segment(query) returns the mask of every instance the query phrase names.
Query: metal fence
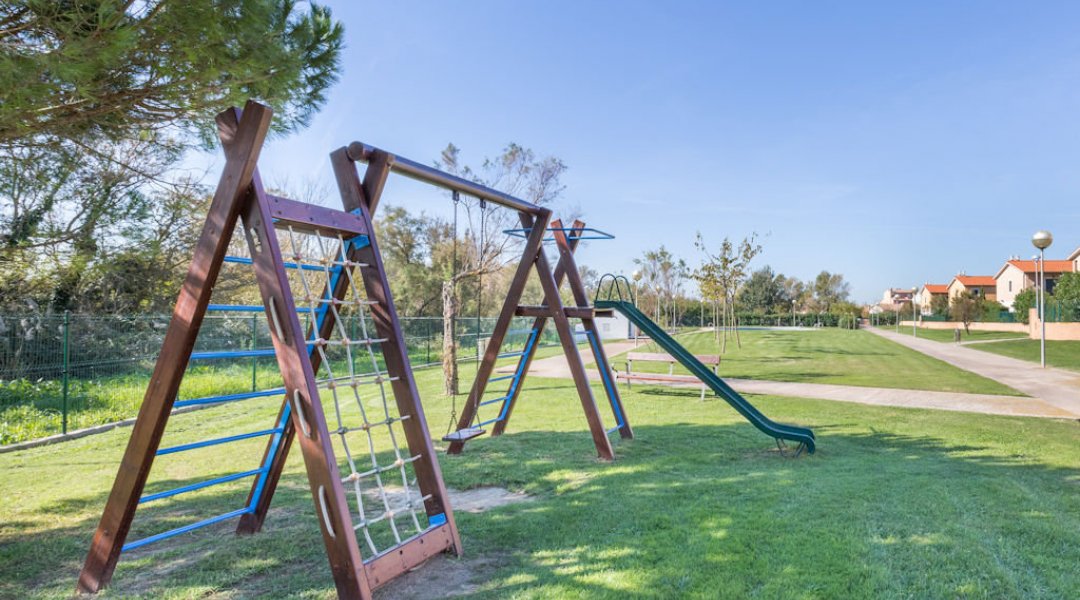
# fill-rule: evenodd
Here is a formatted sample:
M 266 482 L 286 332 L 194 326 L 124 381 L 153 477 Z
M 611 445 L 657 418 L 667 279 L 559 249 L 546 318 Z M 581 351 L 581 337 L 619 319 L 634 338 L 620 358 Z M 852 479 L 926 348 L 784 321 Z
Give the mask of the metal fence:
M 63 313 L 48 315 L 0 315 L 0 445 L 135 416 L 169 323 L 169 316 L 106 316 Z M 180 396 L 224 394 L 251 391 L 273 386 L 281 380 L 272 355 L 214 361 L 213 365 L 192 363 Z M 261 314 L 212 315 L 205 317 L 194 351 L 271 349 L 267 320 Z M 418 368 L 442 363 L 443 322 L 442 318 L 403 318 L 401 323 L 412 365 Z M 471 318 L 457 320 L 458 360 L 474 360 L 494 326 L 495 318 Z M 559 343 L 551 327 L 539 342 L 545 345 Z M 354 338 L 362 325 L 356 317 L 345 322 Z M 519 330 L 530 327 L 532 319 L 521 318 L 510 327 Z M 357 371 L 363 372 L 364 364 L 356 364 Z M 511 336 L 506 345 L 516 343 Z

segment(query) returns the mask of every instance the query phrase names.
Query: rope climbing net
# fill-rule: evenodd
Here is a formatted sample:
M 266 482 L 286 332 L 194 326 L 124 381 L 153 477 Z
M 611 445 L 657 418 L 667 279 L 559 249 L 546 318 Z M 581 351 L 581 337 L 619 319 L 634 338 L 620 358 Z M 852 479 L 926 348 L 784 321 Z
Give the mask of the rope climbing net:
M 405 436 L 401 423 L 410 416 L 400 414 L 385 386 L 399 377 L 386 372 L 374 347 L 388 340 L 373 336 L 367 313 L 375 302 L 362 293 L 359 270 L 370 266 L 350 260 L 350 241 L 339 234 L 334 237 L 289 227 L 280 232 L 284 257 L 298 266 L 291 271 L 290 283 L 299 313 L 306 314 L 310 323 L 317 324 L 329 318 L 334 327 L 326 338 L 321 337 L 318 325 L 309 326 L 308 344 L 313 364 L 321 367 L 316 372 L 318 387 L 328 391 L 332 399 L 333 419 L 327 418 L 331 434 L 336 436 L 335 447 L 343 484 L 353 492 L 356 514 L 354 529 L 361 534 L 373 555 L 377 555 L 424 531 L 428 525 L 424 505 L 431 495 L 424 496 L 417 490 L 413 465 L 422 455 L 411 455 L 400 446 Z

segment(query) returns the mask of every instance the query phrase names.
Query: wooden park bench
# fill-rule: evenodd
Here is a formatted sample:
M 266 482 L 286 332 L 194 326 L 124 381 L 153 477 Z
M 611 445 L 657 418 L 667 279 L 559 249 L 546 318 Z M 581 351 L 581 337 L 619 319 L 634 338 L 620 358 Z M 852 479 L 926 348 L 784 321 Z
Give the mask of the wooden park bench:
M 616 379 L 626 382 L 628 387 L 634 382 L 648 382 L 660 384 L 669 384 L 676 385 L 700 382 L 696 376 L 688 374 L 674 374 L 674 367 L 677 361 L 673 356 L 665 353 L 639 353 L 631 352 L 626 355 L 626 372 L 616 372 Z M 633 365 L 634 361 L 643 362 L 668 362 L 669 369 L 667 374 L 650 373 L 633 371 Z M 714 373 L 716 373 L 721 360 L 720 355 L 695 355 L 695 358 L 705 365 L 711 365 Z M 701 399 L 704 400 L 707 389 L 705 383 L 701 382 Z

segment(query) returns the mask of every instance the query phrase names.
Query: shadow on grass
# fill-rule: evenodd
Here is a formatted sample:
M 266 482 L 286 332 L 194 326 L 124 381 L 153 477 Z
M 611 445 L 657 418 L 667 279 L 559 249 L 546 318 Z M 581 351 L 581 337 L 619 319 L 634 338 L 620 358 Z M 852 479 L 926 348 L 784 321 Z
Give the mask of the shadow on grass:
M 1075 567 L 1079 547 L 1074 483 L 1080 470 L 1039 465 L 973 444 L 947 444 L 935 439 L 880 432 L 844 433 L 843 426 L 815 426 L 820 439 L 819 454 L 797 460 L 785 459 L 750 424 L 705 425 L 677 424 L 636 427 L 637 439 L 615 444 L 619 460 L 610 464 L 596 461 L 589 437 L 581 432 L 530 431 L 474 441 L 463 456 L 439 456 L 448 486 L 459 489 L 495 485 L 528 492 L 535 501 L 457 516 L 467 557 L 500 557 L 468 591 L 473 596 L 671 596 L 683 594 L 713 597 L 781 596 L 861 597 L 973 595 L 996 597 L 1067 596 L 1080 582 Z M 327 597 L 334 593 L 305 476 L 293 468 L 281 483 L 264 531 L 256 536 L 234 537 L 232 521 L 123 555 L 111 592 L 126 597 L 188 597 L 228 590 L 231 597 Z M 7 521 L 0 530 L 0 593 L 5 597 L 55 597 L 70 594 L 106 494 L 73 491 L 64 499 L 46 506 L 44 512 L 88 515 L 71 526 L 49 527 L 31 519 Z M 140 511 L 132 539 L 236 508 L 244 492 L 210 490 Z M 156 483 L 154 488 L 193 483 L 186 480 Z

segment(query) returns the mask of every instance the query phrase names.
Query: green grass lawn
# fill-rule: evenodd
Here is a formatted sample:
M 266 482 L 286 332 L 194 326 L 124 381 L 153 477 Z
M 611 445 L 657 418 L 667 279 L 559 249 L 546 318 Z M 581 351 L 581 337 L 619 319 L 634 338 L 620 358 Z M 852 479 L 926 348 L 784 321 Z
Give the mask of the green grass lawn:
M 820 440 L 817 454 L 794 460 L 780 457 L 771 442 L 719 400 L 699 401 L 696 391 L 642 389 L 623 396 L 638 437 L 616 444 L 617 462 L 598 462 L 570 381 L 530 379 L 507 436 L 474 440 L 462 456 L 439 456 L 448 486 L 457 489 L 496 485 L 531 495 L 532 501 L 457 516 L 466 556 L 419 569 L 416 577 L 438 580 L 444 568 L 470 573 L 471 596 L 486 598 L 702 597 L 707 598 L 1064 598 L 1080 587 L 1080 423 L 979 415 L 757 396 L 750 399 L 775 420 L 813 426 Z M 236 538 L 227 523 L 126 553 L 104 598 L 333 598 L 334 591 L 299 453 L 293 453 L 263 533 Z M 69 596 L 130 431 L 123 429 L 74 441 L 0 456 L 0 598 L 52 598 Z M 158 459 L 148 490 L 158 490 L 248 468 L 261 456 L 262 440 L 249 440 Z M 237 482 L 150 504 L 137 516 L 132 536 L 142 536 L 236 508 L 246 497 L 247 482 Z M 167 444 L 259 429 L 271 422 L 278 408 L 273 398 L 178 415 L 167 431 Z M 441 437 L 449 411 L 437 370 L 417 374 L 433 434 Z
M 1040 363 L 1040 341 L 1033 339 L 1024 339 L 1020 340 L 972 345 L 971 348 L 994 353 L 1036 363 Z M 1060 341 L 1048 340 L 1046 346 L 1047 364 L 1054 367 L 1080 371 L 1080 341 Z
M 961 329 L 961 342 L 995 340 L 1018 339 L 1028 338 L 1026 333 L 1012 332 L 972 331 L 966 333 Z M 950 343 L 954 343 L 954 334 L 953 330 L 937 330 L 920 328 L 917 333 L 918 338 Z M 902 329 L 900 332 L 910 334 L 911 330 L 909 326 L 906 330 Z
M 994 381 L 957 368 L 866 331 L 825 328 L 811 331 L 788 330 L 749 330 L 741 332 L 742 349 L 729 339 L 727 352 L 723 354 L 719 374 L 724 377 L 795 382 L 822 383 L 876 387 L 1012 395 L 1023 394 Z M 720 347 L 712 332 L 696 332 L 678 336 L 678 340 L 694 354 L 720 354 Z M 635 363 L 634 370 L 666 372 L 668 365 L 657 363 Z M 617 368 L 625 369 L 625 357 L 620 356 L 612 359 Z M 659 348 L 650 344 L 637 351 L 658 352 Z M 678 365 L 677 372 L 687 372 Z

